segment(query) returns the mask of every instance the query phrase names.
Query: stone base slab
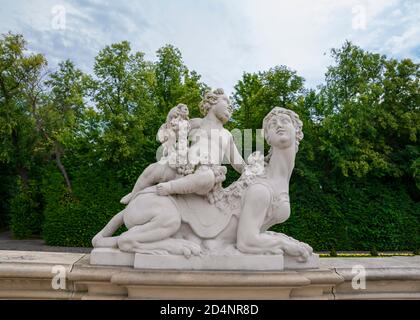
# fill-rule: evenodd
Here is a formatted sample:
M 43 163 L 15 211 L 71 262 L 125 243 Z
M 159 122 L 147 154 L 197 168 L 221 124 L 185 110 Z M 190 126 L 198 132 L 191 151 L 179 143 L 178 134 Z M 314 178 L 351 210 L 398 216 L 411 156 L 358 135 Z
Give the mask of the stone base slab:
M 315 269 L 319 268 L 320 265 L 319 256 L 318 254 L 312 254 L 308 259 L 306 262 L 298 262 L 295 258 L 288 255 L 284 255 L 284 269 L 287 270 L 298 270 L 311 269 Z
M 109 248 L 96 248 L 91 251 L 90 257 L 90 263 L 93 265 L 97 265 L 120 266 L 127 266 L 134 267 L 135 254 L 121 251 L 119 249 Z
M 292 270 L 315 269 L 319 267 L 319 255 L 314 254 L 304 263 L 296 261 L 293 257 L 278 255 L 240 255 L 220 256 L 214 255 L 192 256 L 188 258 L 180 255 L 158 255 L 138 254 L 123 252 L 117 249 L 109 248 L 97 248 L 91 251 L 90 260 L 91 265 L 122 266 L 126 266 L 133 267 L 137 269 L 166 269 L 189 270 L 238 270 L 273 271 Z
M 135 254 L 134 268 L 139 269 L 165 269 L 188 270 L 242 270 L 253 271 L 276 270 L 284 270 L 283 255 L 243 255 L 221 256 L 212 255 L 204 256 L 192 256 L 188 258 L 180 255 L 157 255 Z

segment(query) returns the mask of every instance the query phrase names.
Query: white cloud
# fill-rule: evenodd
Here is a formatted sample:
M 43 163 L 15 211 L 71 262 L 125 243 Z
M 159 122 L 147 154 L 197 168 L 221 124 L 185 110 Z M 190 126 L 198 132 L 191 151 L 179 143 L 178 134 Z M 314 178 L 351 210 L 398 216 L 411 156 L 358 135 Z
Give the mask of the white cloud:
M 305 0 L 288 1 L 268 0 L 233 0 L 181 1 L 159 0 L 127 1 L 123 2 L 92 0 L 58 0 L 32 1 L 16 0 L 1 4 L 0 23 L 0 33 L 10 31 L 23 33 L 32 50 L 45 53 L 52 67 L 64 59 L 70 58 L 86 71 L 91 71 L 95 55 L 106 45 L 124 40 L 130 41 L 134 50 L 145 51 L 147 59 L 155 59 L 155 50 L 169 42 L 181 49 L 186 65 L 202 75 L 205 82 L 214 87 L 223 87 L 231 92 L 244 71 L 252 72 L 265 70 L 276 65 L 285 64 L 307 79 L 307 85 L 312 87 L 322 82 L 327 65 L 331 63 L 328 51 L 333 47 L 340 47 L 347 38 L 363 48 L 400 58 L 407 57 L 419 61 L 419 31 L 420 4 L 415 0 L 321 0 L 317 1 Z M 52 8 L 58 4 L 66 8 L 66 30 L 55 30 L 51 28 Z M 357 5 L 362 7 L 366 15 L 366 29 L 353 29 L 352 23 Z
M 399 56 L 404 55 L 408 55 L 412 49 L 419 45 L 420 33 L 420 26 L 412 26 L 412 27 L 404 31 L 401 35 L 397 35 L 393 36 L 385 42 L 385 47 L 392 55 Z

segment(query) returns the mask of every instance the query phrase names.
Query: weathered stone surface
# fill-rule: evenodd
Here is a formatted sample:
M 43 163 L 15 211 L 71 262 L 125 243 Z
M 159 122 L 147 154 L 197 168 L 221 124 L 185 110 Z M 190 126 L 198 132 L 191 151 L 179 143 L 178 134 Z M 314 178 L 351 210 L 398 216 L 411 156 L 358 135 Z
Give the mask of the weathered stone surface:
M 166 269 L 189 270 L 235 270 L 258 271 L 267 270 L 276 271 L 283 270 L 283 255 L 233 255 L 229 256 L 211 255 L 203 256 L 199 257 L 195 256 L 188 257 L 177 255 L 158 255 L 136 254 L 135 258 L 134 267 L 138 269 Z
M 90 256 L 61 253 L 57 255 L 43 252 L 16 252 L 0 251 L 0 298 L 33 299 L 241 299 L 420 299 L 420 257 L 368 258 L 320 258 L 321 267 L 314 269 L 275 271 L 228 271 L 135 269 L 127 266 L 102 266 L 90 264 Z M 366 290 L 357 290 L 352 287 L 352 267 L 361 265 L 366 268 Z M 66 289 L 54 290 L 51 285 L 54 274 L 51 269 L 57 265 L 66 267 Z
M 312 254 L 308 259 L 307 261 L 303 262 L 299 262 L 295 259 L 292 257 L 288 255 L 284 255 L 284 269 L 287 270 L 293 270 L 310 269 L 314 269 L 319 268 L 320 263 L 319 260 L 319 255 L 317 254 Z
M 132 266 L 139 269 L 168 269 L 191 270 L 261 270 L 282 271 L 283 269 L 290 270 L 313 269 L 319 267 L 319 255 L 314 254 L 305 262 L 299 262 L 287 255 L 283 257 L 282 255 L 233 255 L 229 256 L 215 255 L 209 255 L 201 257 L 192 256 L 188 258 L 180 255 L 159 255 L 137 254 L 126 252 L 113 248 L 94 248 L 90 255 L 90 262 L 92 265 L 123 266 Z
M 68 265 L 75 263 L 86 255 L 82 253 L 73 253 L 51 252 L 25 251 L 7 250 L 0 250 L 0 263 L 8 262 L 9 263 L 31 263 L 54 264 Z
M 113 248 L 94 248 L 90 255 L 90 262 L 92 265 L 123 266 L 129 266 L 141 269 L 168 269 L 191 270 L 261 270 L 282 271 L 283 269 L 290 270 L 313 269 L 319 267 L 319 255 L 314 254 L 305 262 L 299 262 L 287 255 L 283 257 L 282 255 L 244 255 L 220 256 L 211 255 L 200 257 L 192 256 L 188 258 L 180 255 L 157 255 L 137 254 L 126 252 Z
M 345 281 L 334 288 L 334 293 L 335 299 L 420 299 L 420 256 L 404 257 L 398 257 L 376 258 L 326 258 L 320 259 L 321 266 L 327 267 L 333 270 L 345 280 Z M 362 267 L 365 275 L 365 288 L 354 288 L 352 282 L 356 274 L 360 271 Z
M 124 252 L 118 249 L 112 248 L 96 248 L 91 251 L 90 257 L 90 263 L 93 265 L 99 265 L 130 266 L 134 266 L 135 253 L 128 252 Z
M 85 256 L 86 254 L 53 252 L 19 251 L 5 250 L 0 250 L 0 298 L 41 299 L 78 299 L 78 294 L 74 289 L 74 283 L 65 278 L 71 271 L 74 264 Z M 57 275 L 57 270 L 64 272 L 64 278 L 66 281 L 66 285 L 65 289 L 53 290 L 53 277 Z

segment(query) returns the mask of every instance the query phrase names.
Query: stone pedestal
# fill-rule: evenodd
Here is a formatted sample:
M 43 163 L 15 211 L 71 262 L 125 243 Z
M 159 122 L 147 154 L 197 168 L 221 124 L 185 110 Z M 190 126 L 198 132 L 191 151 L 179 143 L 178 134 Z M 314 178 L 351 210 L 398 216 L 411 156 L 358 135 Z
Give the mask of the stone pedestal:
M 333 271 L 325 268 L 321 269 L 288 270 L 282 271 L 264 270 L 201 270 L 137 269 L 127 266 L 122 267 L 93 265 L 92 262 L 99 262 L 103 253 L 93 250 L 91 257 L 87 256 L 74 267 L 70 279 L 82 286 L 86 287 L 87 293 L 82 299 L 240 299 L 333 299 L 333 287 L 344 280 Z M 134 256 L 135 263 L 141 258 L 148 258 L 143 255 Z M 119 257 L 117 251 L 114 257 Z M 149 264 L 154 260 L 148 260 Z
M 232 255 L 214 255 L 192 256 L 188 258 L 180 255 L 158 255 L 138 254 L 123 252 L 118 249 L 102 248 L 97 248 L 91 251 L 90 262 L 93 265 L 118 266 L 126 266 L 133 267 L 137 269 L 157 269 L 198 270 L 238 270 L 273 271 L 292 270 L 315 269 L 319 267 L 319 256 L 315 253 L 304 263 L 296 261 L 293 257 L 280 255 L 248 255 L 244 254 Z
M 0 299 L 215 299 L 420 299 L 420 256 L 412 257 L 377 258 L 320 258 L 321 267 L 316 269 L 273 271 L 197 270 L 169 270 L 135 269 L 129 266 L 103 266 L 90 264 L 90 260 L 99 259 L 98 251 L 91 257 L 87 254 L 7 251 L 0 250 Z M 355 266 L 366 268 L 366 288 L 352 288 L 352 280 L 355 274 L 351 272 Z M 58 269 L 65 278 L 65 286 L 61 289 L 54 288 L 52 284 Z M 115 252 L 115 258 L 121 253 Z
M 199 257 L 195 256 L 187 258 L 184 256 L 171 256 L 157 255 L 135 254 L 134 268 L 139 269 L 154 269 L 159 270 L 166 269 L 189 270 L 245 270 L 250 271 L 254 270 L 258 271 L 269 270 L 283 270 L 284 266 L 283 255 L 267 255 L 265 256 L 251 255 L 217 256 L 211 255 Z
M 90 257 L 90 263 L 93 265 L 97 265 L 120 266 L 128 266 L 133 267 L 134 265 L 135 253 L 129 253 L 118 250 L 120 249 L 106 248 L 96 248 L 91 251 Z

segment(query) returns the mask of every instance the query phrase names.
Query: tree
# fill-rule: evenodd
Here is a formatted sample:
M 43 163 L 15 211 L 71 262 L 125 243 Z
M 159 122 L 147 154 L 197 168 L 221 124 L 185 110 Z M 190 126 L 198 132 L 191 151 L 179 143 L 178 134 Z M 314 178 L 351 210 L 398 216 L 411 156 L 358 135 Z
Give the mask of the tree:
M 245 128 L 250 128 L 255 129 L 260 128 L 264 117 L 273 107 L 277 106 L 287 108 L 294 108 L 299 100 L 303 98 L 305 92 L 304 87 L 304 79 L 297 75 L 296 71 L 291 70 L 285 66 L 277 66 L 266 71 L 252 74 L 248 73 L 244 73 L 242 78 L 235 87 L 235 92 L 233 96 L 235 109 L 236 111 L 233 116 L 234 121 Z
M 75 68 L 74 64 L 71 61 L 67 60 L 59 64 L 58 70 L 50 75 L 46 82 L 42 98 L 41 105 L 37 106 L 35 100 L 33 100 L 33 115 L 35 119 L 37 130 L 44 140 L 44 151 L 49 155 L 53 156 L 56 165 L 63 177 L 69 192 L 72 192 L 72 186 L 68 171 L 62 161 L 67 146 L 77 134 L 85 105 L 84 98 L 86 91 L 85 85 L 86 77 L 81 71 Z
M 397 61 L 393 59 L 389 60 L 384 56 L 367 52 L 347 41 L 341 49 L 331 50 L 336 64 L 328 68 L 326 76 L 326 83 L 321 90 L 322 97 L 317 116 L 322 120 L 322 126 L 321 149 L 327 153 L 333 167 L 339 169 L 344 176 L 353 175 L 361 177 L 371 174 L 378 177 L 390 176 L 395 177 L 415 174 L 416 162 L 418 158 L 418 149 L 415 144 L 417 140 L 417 129 L 420 125 L 419 118 L 419 66 L 408 60 Z
M 124 41 L 119 43 L 108 46 L 101 50 L 95 60 L 94 72 L 96 77 L 92 81 L 92 92 L 91 96 L 101 116 L 101 122 L 103 133 L 101 137 L 102 153 L 101 158 L 115 162 L 123 161 L 126 159 L 130 159 L 139 154 L 141 149 L 146 145 L 142 143 L 148 139 L 144 132 L 149 133 L 148 126 L 154 122 L 154 100 L 151 89 L 154 81 L 152 64 L 144 60 L 144 54 L 140 52 L 132 53 L 128 42 Z
M 10 197 L 7 202 L 8 214 L 14 236 L 23 237 L 40 232 L 42 217 L 40 202 L 39 185 L 35 182 L 39 175 L 42 161 L 37 150 L 42 142 L 37 134 L 35 122 L 32 116 L 34 100 L 38 98 L 42 75 L 46 65 L 46 59 L 40 54 L 26 54 L 26 43 L 21 35 L 7 33 L 0 41 L 0 162 L 8 167 L 7 171 L 11 176 L 2 177 L 2 183 L 9 183 L 7 189 Z M 17 175 L 19 179 L 14 179 Z
M 233 116 L 233 121 L 236 126 L 243 128 L 251 128 L 255 129 L 260 127 L 262 123 L 258 123 L 255 115 L 261 103 L 263 92 L 263 86 L 261 76 L 261 74 L 244 73 L 241 80 L 235 85 L 235 91 L 233 97 L 233 101 L 235 109 Z
M 183 62 L 180 50 L 171 45 L 167 45 L 157 50 L 157 56 L 158 60 L 155 64 L 155 95 L 158 100 L 158 107 L 159 111 L 166 116 L 168 111 L 179 103 L 184 103 L 189 107 L 190 113 L 193 117 L 200 116 L 198 105 L 205 90 L 209 90 L 208 86 L 200 82 L 200 76 L 194 71 L 190 72 Z
M 33 105 L 30 98 L 35 96 L 41 73 L 46 64 L 45 58 L 39 54 L 25 54 L 26 47 L 26 43 L 21 35 L 15 35 L 8 32 L 0 41 L 0 134 L 2 138 L 0 146 L 0 161 L 7 163 L 13 167 L 21 179 L 24 187 L 28 185 L 29 179 L 29 169 L 34 166 L 33 159 L 33 151 L 38 143 L 37 136 L 35 132 L 35 124 L 31 115 Z

